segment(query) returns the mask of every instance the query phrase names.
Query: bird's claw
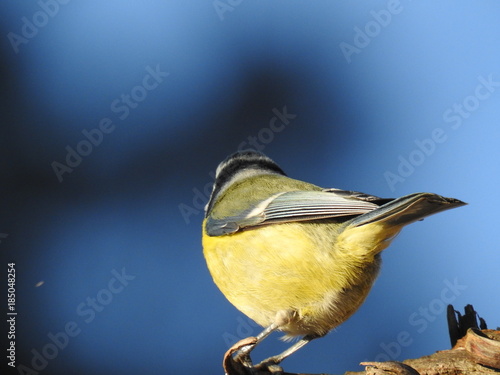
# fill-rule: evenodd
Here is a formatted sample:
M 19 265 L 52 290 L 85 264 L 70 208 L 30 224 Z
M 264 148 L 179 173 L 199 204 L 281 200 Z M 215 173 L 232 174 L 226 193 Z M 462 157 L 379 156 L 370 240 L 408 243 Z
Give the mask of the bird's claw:
M 273 359 L 274 358 L 269 358 L 261 362 L 254 367 L 256 370 L 261 371 L 275 375 L 278 375 L 283 374 L 283 368 L 276 363 Z
M 235 344 L 225 353 L 223 361 L 223 367 L 226 374 L 230 375 L 249 374 L 248 370 L 253 369 L 253 365 L 249 355 L 249 353 L 255 345 L 258 340 L 254 337 L 249 337 L 239 341 Z

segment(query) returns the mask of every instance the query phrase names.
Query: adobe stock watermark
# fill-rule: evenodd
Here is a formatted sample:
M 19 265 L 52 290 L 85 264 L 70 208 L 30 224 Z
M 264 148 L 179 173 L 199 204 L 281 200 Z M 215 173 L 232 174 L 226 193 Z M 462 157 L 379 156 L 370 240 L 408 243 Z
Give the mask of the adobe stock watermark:
M 389 0 L 386 5 L 386 9 L 376 10 L 370 10 L 371 19 L 365 23 L 364 27 L 360 28 L 359 26 L 354 27 L 354 35 L 352 45 L 344 41 L 339 44 L 339 47 L 349 65 L 352 61 L 352 55 L 354 54 L 359 55 L 371 42 L 375 38 L 380 35 L 383 29 L 389 26 L 392 21 L 394 16 L 399 14 L 404 10 L 399 0 Z
M 36 2 L 40 9 L 34 12 L 29 18 L 25 16 L 21 18 L 21 25 L 19 34 L 11 31 L 6 35 L 16 55 L 20 52 L 20 46 L 26 44 L 36 36 L 42 28 L 48 25 L 50 19 L 55 17 L 60 12 L 60 5 L 64 5 L 68 4 L 70 0 L 41 0 Z
M 112 101 L 110 105 L 110 111 L 118 117 L 114 121 L 109 117 L 105 117 L 101 119 L 96 127 L 89 130 L 85 129 L 82 130 L 83 139 L 74 146 L 67 145 L 65 149 L 67 153 L 64 160 L 66 162 L 52 161 L 51 166 L 59 182 L 63 182 L 63 178 L 64 174 L 73 172 L 73 170 L 81 164 L 84 158 L 90 155 L 95 147 L 99 146 L 103 141 L 104 135 L 111 134 L 116 128 L 116 124 L 117 120 L 123 121 L 129 116 L 132 110 L 136 108 L 148 97 L 148 93 L 158 87 L 170 73 L 162 71 L 159 63 L 154 68 L 148 65 L 145 69 L 146 73 L 139 84 L 135 86 L 126 94 L 122 93 L 120 97 Z
M 452 303 L 455 299 L 461 295 L 463 291 L 467 289 L 467 285 L 461 285 L 456 277 L 452 282 L 447 279 L 443 280 L 444 286 L 437 297 L 430 301 L 427 305 L 419 307 L 416 311 L 409 315 L 408 320 L 408 324 L 413 328 L 400 331 L 396 336 L 392 342 L 381 342 L 379 347 L 383 350 L 375 356 L 374 361 L 392 361 L 397 360 L 402 353 L 404 348 L 410 346 L 414 341 L 415 334 L 423 334 L 431 324 L 436 321 L 437 317 L 443 314 L 447 310 L 447 305 Z
M 60 331 L 54 333 L 48 331 L 47 338 L 47 343 L 40 348 L 33 348 L 31 351 L 32 357 L 30 367 L 23 364 L 18 364 L 16 368 L 19 374 L 24 375 L 38 375 L 38 373 L 46 369 L 50 361 L 54 360 L 69 345 L 71 340 L 78 336 L 83 331 L 82 323 L 89 324 L 94 321 L 98 313 L 102 312 L 113 300 L 115 296 L 123 291 L 136 276 L 128 274 L 123 267 L 120 273 L 114 269 L 110 272 L 113 276 L 108 282 L 106 287 L 98 291 L 94 297 L 87 297 L 85 301 L 80 303 L 75 310 L 76 314 L 81 321 L 79 323 L 75 320 L 68 321 Z
M 424 163 L 438 148 L 442 144 L 448 140 L 450 129 L 455 131 L 461 127 L 465 120 L 469 118 L 471 114 L 479 109 L 482 103 L 491 97 L 500 87 L 500 81 L 494 81 L 493 74 L 489 74 L 486 78 L 482 75 L 477 77 L 478 84 L 476 86 L 473 93 L 463 98 L 460 102 L 456 102 L 443 112 L 442 118 L 445 123 L 450 124 L 448 127 L 437 127 L 432 130 L 429 137 L 422 139 L 414 139 L 414 147 L 406 156 L 398 155 L 398 165 L 393 171 L 389 170 L 385 171 L 383 175 L 391 191 L 394 192 L 397 184 L 401 184 L 414 173 L 416 169 Z
M 237 6 L 238 6 L 244 1 L 242 0 L 213 0 L 212 4 L 216 13 L 221 21 L 225 20 L 225 16 L 224 14 L 228 12 L 233 12 Z
M 228 332 L 223 333 L 222 338 L 227 348 L 228 349 L 236 343 L 242 339 L 252 336 L 254 336 L 263 329 L 262 327 L 249 318 L 244 319 L 240 316 L 236 317 L 237 325 L 234 333 Z
M 282 132 L 298 115 L 288 112 L 287 106 L 283 106 L 282 110 L 275 108 L 271 109 L 274 115 L 270 120 L 268 126 L 260 129 L 256 135 L 248 137 L 238 145 L 237 150 L 240 151 L 247 149 L 253 149 L 257 151 L 262 151 L 274 140 L 275 134 Z M 192 215 L 198 215 L 203 212 L 211 194 L 213 183 L 215 179 L 215 172 L 212 171 L 208 173 L 212 181 L 207 182 L 202 190 L 195 188 L 191 189 L 194 193 L 191 204 L 180 203 L 178 206 L 180 213 L 186 224 L 190 223 Z

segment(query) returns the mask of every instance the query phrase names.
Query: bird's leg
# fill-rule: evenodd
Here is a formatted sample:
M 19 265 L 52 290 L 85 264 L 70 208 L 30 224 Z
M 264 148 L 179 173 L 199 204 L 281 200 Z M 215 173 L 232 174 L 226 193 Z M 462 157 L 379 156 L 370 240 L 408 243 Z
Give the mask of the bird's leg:
M 256 367 L 259 368 L 269 368 L 270 366 L 274 366 L 278 364 L 286 358 L 304 346 L 311 341 L 322 336 L 323 335 L 310 334 L 312 335 L 307 335 L 290 347 L 281 353 L 277 355 L 268 358 L 259 363 Z
M 277 323 L 272 323 L 256 336 L 256 342 L 250 345 L 245 346 L 238 351 L 235 356 L 235 360 L 239 361 L 247 367 L 252 367 L 252 363 L 249 355 L 252 350 L 261 342 L 268 336 L 280 327 Z

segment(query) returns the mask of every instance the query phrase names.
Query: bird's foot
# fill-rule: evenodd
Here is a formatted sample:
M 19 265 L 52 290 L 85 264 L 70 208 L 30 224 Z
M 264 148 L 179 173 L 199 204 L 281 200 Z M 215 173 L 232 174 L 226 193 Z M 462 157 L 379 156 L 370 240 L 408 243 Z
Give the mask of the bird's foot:
M 255 345 L 258 340 L 254 337 L 249 337 L 239 341 L 235 344 L 225 353 L 223 361 L 223 366 L 224 370 L 227 375 L 244 375 L 251 374 L 253 369 L 254 368 L 249 354 Z
M 269 373 L 275 375 L 279 375 L 283 374 L 283 369 L 276 361 L 274 357 L 271 357 L 261 362 L 255 366 L 253 367 L 258 371 L 260 371 L 265 373 Z

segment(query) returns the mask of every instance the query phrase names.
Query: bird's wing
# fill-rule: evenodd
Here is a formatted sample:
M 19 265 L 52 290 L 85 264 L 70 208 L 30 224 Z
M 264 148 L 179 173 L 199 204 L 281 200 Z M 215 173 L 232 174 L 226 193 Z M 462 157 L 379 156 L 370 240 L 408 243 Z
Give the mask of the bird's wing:
M 265 225 L 292 222 L 332 218 L 350 217 L 363 214 L 378 208 L 380 204 L 390 201 L 392 199 L 385 199 L 361 193 L 336 189 L 328 189 L 321 191 L 295 191 L 280 193 L 262 201 L 238 215 L 228 217 L 221 219 L 208 218 L 206 224 L 206 233 L 211 236 L 219 236 L 234 233 L 241 230 L 246 230 Z

